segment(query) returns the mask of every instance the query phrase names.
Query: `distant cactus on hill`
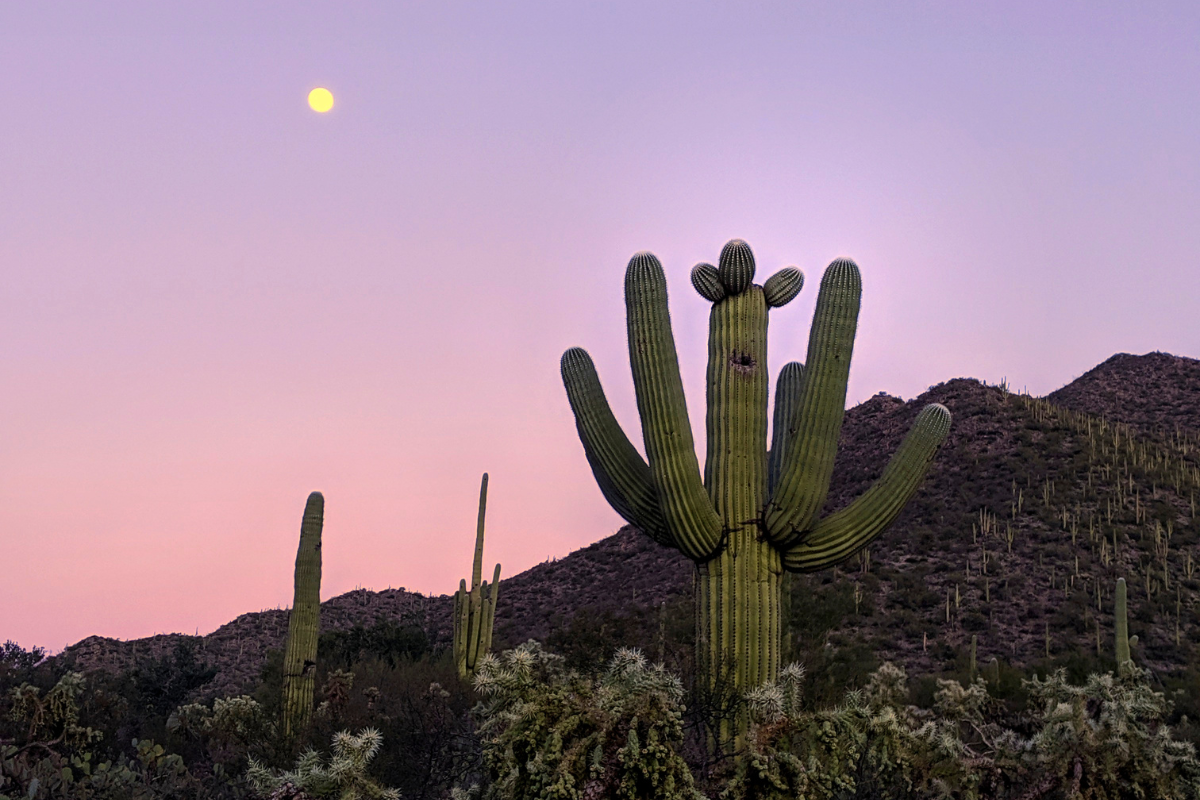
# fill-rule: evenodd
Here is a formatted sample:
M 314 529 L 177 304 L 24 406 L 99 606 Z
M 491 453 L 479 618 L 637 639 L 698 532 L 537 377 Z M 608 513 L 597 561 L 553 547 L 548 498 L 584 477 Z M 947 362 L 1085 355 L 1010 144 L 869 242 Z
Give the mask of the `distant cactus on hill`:
M 283 692 L 283 723 L 285 737 L 293 738 L 307 727 L 312 713 L 320 614 L 321 538 L 323 523 L 324 499 L 318 491 L 308 496 L 302 522 L 300 540 L 296 559 L 294 585 L 294 600 L 290 615 L 284 661 Z

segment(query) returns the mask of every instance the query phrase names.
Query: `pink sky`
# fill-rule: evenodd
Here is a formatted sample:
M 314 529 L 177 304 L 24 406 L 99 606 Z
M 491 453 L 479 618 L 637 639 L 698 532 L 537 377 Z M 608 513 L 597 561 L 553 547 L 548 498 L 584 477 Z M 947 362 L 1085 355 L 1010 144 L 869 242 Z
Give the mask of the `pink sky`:
M 624 336 L 622 270 L 633 251 L 652 249 L 665 263 L 694 428 L 701 439 L 707 305 L 688 286 L 688 270 L 736 235 L 753 245 L 762 277 L 787 263 L 802 267 L 810 283 L 798 300 L 771 316 L 772 368 L 803 355 L 820 270 L 836 255 L 854 256 L 864 272 L 863 312 L 849 394 L 853 404 L 881 390 L 909 398 L 950 377 L 969 376 L 1047 393 L 1118 351 L 1200 353 L 1200 11 L 1194 3 L 1010 3 L 988 8 L 959 3 L 524 3 L 185 4 L 75 2 L 0 7 L 0 454 L 0 638 L 56 649 L 91 634 L 131 638 L 167 631 L 207 632 L 242 612 L 290 604 L 293 560 L 306 493 L 326 495 L 323 598 L 361 586 L 449 593 L 469 568 L 479 473 L 490 471 L 487 561 L 501 560 L 506 576 L 599 539 L 620 526 L 590 477 L 558 377 L 558 355 L 573 344 L 591 351 L 619 417 L 639 439 Z M 304 103 L 314 85 L 332 89 L 338 105 L 322 117 Z

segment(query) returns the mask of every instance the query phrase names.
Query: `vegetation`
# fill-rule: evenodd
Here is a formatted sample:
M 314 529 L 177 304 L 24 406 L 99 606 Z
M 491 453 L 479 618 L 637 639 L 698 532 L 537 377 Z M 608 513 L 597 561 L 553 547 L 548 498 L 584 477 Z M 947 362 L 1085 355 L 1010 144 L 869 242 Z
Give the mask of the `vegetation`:
M 491 656 L 478 647 L 472 684 L 460 680 L 461 631 L 453 637 L 449 598 L 425 600 L 401 591 L 340 597 L 309 627 L 307 719 L 286 736 L 295 637 L 269 654 L 256 678 L 234 680 L 252 620 L 282 621 L 286 611 L 246 616 L 232 634 L 113 644 L 105 670 L 83 663 L 81 648 L 53 658 L 10 642 L 0 648 L 0 800 L 379 797 L 722 798 L 1200 798 L 1200 726 L 1196 493 L 1200 486 L 1200 436 L 1142 413 L 1137 428 L 975 382 L 956 381 L 933 388 L 928 398 L 953 407 L 957 421 L 924 485 L 897 521 L 906 534 L 880 540 L 837 568 L 791 576 L 779 589 L 780 662 L 798 662 L 756 687 L 713 678 L 689 591 L 661 580 L 691 567 L 664 548 L 624 536 L 589 549 L 586 579 L 563 581 L 568 564 L 546 565 L 509 581 L 496 641 L 511 647 L 534 624 L 543 645 L 529 642 Z M 866 455 L 896 444 L 917 410 L 880 396 L 855 409 L 839 443 L 839 466 L 825 508 L 844 504 L 879 478 Z M 745 735 L 727 748 L 710 749 L 710 732 L 731 717 L 746 720 Z M 284 643 L 282 625 L 271 621 L 250 644 Z M 481 572 L 483 492 L 474 574 Z M 312 516 L 306 508 L 297 574 Z M 599 593 L 567 595 L 594 583 Z

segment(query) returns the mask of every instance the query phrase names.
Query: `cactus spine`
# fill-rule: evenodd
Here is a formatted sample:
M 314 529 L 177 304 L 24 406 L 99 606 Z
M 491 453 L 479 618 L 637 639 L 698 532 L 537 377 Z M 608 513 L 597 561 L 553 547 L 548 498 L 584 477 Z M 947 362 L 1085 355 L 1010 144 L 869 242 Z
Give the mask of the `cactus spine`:
M 1118 578 L 1115 595 L 1115 643 L 1118 674 L 1126 674 L 1132 664 L 1131 649 L 1137 642 L 1137 636 L 1129 636 L 1127 616 L 1127 590 L 1124 578 Z
M 288 636 L 285 649 L 282 697 L 282 712 L 285 737 L 291 740 L 307 728 L 312 714 L 319 627 L 321 564 L 321 538 L 323 523 L 324 500 L 321 493 L 313 492 L 308 496 L 302 521 L 300 539 L 295 565 L 293 605 L 289 615 Z
M 460 589 L 455 593 L 453 650 L 460 678 L 466 680 L 473 674 L 480 660 L 490 650 L 501 569 L 501 565 L 496 563 L 492 582 L 481 581 L 483 556 L 485 518 L 488 475 L 484 473 L 481 481 L 477 525 L 477 534 L 474 554 L 471 587 L 468 592 L 465 579 L 460 582 Z
M 604 496 L 621 516 L 660 543 L 678 549 L 696 563 L 697 663 L 710 688 L 745 689 L 775 678 L 780 664 L 783 574 L 826 569 L 854 555 L 888 527 L 917 489 L 950 425 L 949 411 L 935 403 L 924 408 L 878 482 L 846 508 L 819 519 L 829 486 L 845 405 L 847 379 L 862 286 L 857 266 L 847 258 L 834 261 L 823 276 L 809 342 L 807 365 L 786 364 L 777 383 L 773 431 L 768 449 L 767 321 L 769 308 L 782 306 L 797 295 L 804 280 L 799 270 L 788 267 L 759 286 L 753 283 L 754 258 L 747 243 L 735 239 L 724 246 L 717 268 L 701 263 L 692 272 L 692 284 L 711 303 L 707 380 L 707 456 L 702 480 L 696 458 L 668 311 L 665 275 L 658 259 L 649 253 L 637 253 L 628 264 L 625 281 L 629 352 L 647 460 L 643 459 L 613 417 L 587 351 L 573 347 L 561 357 L 562 376 L 586 456 Z

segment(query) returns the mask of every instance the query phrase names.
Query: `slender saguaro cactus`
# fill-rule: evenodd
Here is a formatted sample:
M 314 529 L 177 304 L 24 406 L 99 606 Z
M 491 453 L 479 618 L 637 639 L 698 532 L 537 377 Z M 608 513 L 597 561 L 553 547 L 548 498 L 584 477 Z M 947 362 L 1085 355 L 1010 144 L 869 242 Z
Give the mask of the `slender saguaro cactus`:
M 776 382 L 773 432 L 768 450 L 767 309 L 784 306 L 799 293 L 804 279 L 798 268 L 785 267 L 760 286 L 753 283 L 755 260 L 747 243 L 734 239 L 724 246 L 717 266 L 698 264 L 691 275 L 694 288 L 711 303 L 707 380 L 707 456 L 702 480 L 696 457 L 668 311 L 666 280 L 658 258 L 647 252 L 637 253 L 628 264 L 625 281 L 629 351 L 647 461 L 643 459 L 613 417 L 589 354 L 579 347 L 565 351 L 561 361 L 562 376 L 585 453 L 602 492 L 619 515 L 661 544 L 678 549 L 696 563 L 697 664 L 710 687 L 748 688 L 775 678 L 780 664 L 783 573 L 826 569 L 859 552 L 892 523 L 918 487 L 951 422 L 948 410 L 936 403 L 925 407 L 877 483 L 847 507 L 823 518 L 818 516 L 827 496 L 844 412 L 847 382 L 860 302 L 861 282 L 858 266 L 846 258 L 833 261 L 822 280 L 808 346 L 807 365 L 787 363 Z
M 454 655 L 460 677 L 465 680 L 473 674 L 480 660 L 490 649 L 501 570 L 501 565 L 496 563 L 492 582 L 481 581 L 482 573 L 485 517 L 488 474 L 483 473 L 481 484 L 477 525 L 477 534 L 473 564 L 471 588 L 468 592 L 465 579 L 460 582 L 460 589 L 455 593 L 454 620 Z
M 1118 674 L 1125 674 L 1132 663 L 1131 648 L 1136 645 L 1138 637 L 1136 635 L 1131 637 L 1128 632 L 1127 609 L 1127 590 L 1124 578 L 1118 578 L 1115 595 L 1115 643 Z
M 321 538 L 323 523 L 324 500 L 321 493 L 313 492 L 308 497 L 302 521 L 300 539 L 295 565 L 294 590 L 294 601 L 289 617 L 289 625 L 284 660 L 284 672 L 282 693 L 284 733 L 287 738 L 293 738 L 308 726 L 312 712 L 319 628 L 321 564 Z

